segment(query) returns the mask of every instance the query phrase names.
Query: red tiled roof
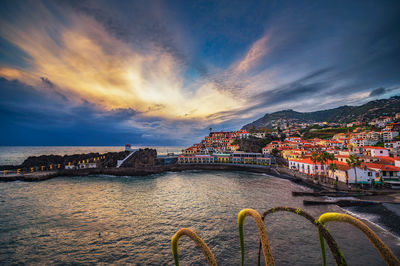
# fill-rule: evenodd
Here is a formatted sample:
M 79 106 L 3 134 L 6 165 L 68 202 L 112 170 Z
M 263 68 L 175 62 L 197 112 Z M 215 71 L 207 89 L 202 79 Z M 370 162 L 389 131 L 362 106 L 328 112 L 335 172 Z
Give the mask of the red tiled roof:
M 347 155 L 335 155 L 336 158 L 348 158 L 351 156 Z
M 346 164 L 347 165 L 343 164 L 338 164 L 336 165 L 338 170 L 346 171 L 352 168 L 353 167 L 351 167 Z
M 400 171 L 400 167 L 396 167 L 392 165 L 388 165 L 373 163 L 365 163 L 362 165 L 364 165 L 368 168 L 377 169 L 383 171 Z
M 384 150 L 388 150 L 386 148 L 380 147 L 368 146 L 364 146 L 363 149 L 373 149 L 382 150 L 380 149 Z
M 379 158 L 382 163 L 386 163 L 384 162 L 390 163 L 394 163 L 396 159 L 392 157 L 386 156 L 380 156 Z

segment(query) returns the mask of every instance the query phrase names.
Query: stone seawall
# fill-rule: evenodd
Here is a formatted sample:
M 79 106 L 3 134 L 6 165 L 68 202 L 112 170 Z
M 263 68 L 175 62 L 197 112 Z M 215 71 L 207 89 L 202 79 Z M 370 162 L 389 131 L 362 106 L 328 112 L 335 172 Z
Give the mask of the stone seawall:
M 122 168 L 80 169 L 82 170 L 62 170 L 58 172 L 58 176 L 72 176 L 93 175 L 100 174 L 120 176 L 142 176 L 154 174 L 158 174 L 169 171 L 174 172 L 193 170 L 211 170 L 234 171 L 244 171 L 260 173 L 271 173 L 271 169 L 268 167 L 255 167 L 243 165 L 221 164 L 174 164 L 172 165 L 164 165 L 152 166 L 129 168 L 128 167 Z
M 248 165 L 218 164 L 175 164 L 171 165 L 161 165 L 131 168 L 127 167 L 121 168 L 97 168 L 87 169 L 65 170 L 66 169 L 50 172 L 36 172 L 32 174 L 0 176 L 0 181 L 41 181 L 60 176 L 77 176 L 100 175 L 129 176 L 143 176 L 155 174 L 160 174 L 168 171 L 175 172 L 193 170 L 210 170 L 233 171 L 243 171 L 259 173 L 275 174 L 269 167 L 260 167 Z
M 240 165 L 225 163 L 227 164 L 181 164 L 163 165 L 147 166 L 131 168 L 127 167 L 121 168 L 97 168 L 87 169 L 65 170 L 66 169 L 50 172 L 38 172 L 21 175 L 5 176 L 0 176 L 0 181 L 24 181 L 29 182 L 42 181 L 61 176 L 78 176 L 101 175 L 124 176 L 144 176 L 163 173 L 168 171 L 175 172 L 195 170 L 224 171 L 240 171 L 269 174 L 273 176 L 290 180 L 318 190 L 325 189 L 333 189 L 321 183 L 316 184 L 311 177 L 300 173 L 294 173 L 290 170 L 283 167 L 248 165 Z

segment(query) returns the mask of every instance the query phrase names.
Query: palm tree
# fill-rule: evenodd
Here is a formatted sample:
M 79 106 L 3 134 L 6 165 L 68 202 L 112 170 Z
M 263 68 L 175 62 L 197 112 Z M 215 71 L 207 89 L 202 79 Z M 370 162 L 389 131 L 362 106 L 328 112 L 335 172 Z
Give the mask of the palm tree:
M 346 160 L 347 164 L 351 167 L 354 168 L 355 176 L 355 182 L 357 185 L 357 178 L 356 167 L 359 167 L 361 165 L 361 161 L 359 159 L 356 155 L 350 155 L 349 159 Z
M 318 160 L 319 155 L 315 152 L 313 152 L 311 156 L 311 158 L 310 158 L 314 165 L 314 177 L 316 172 L 315 169 L 316 163 Z
M 326 153 L 326 162 L 331 161 L 331 165 L 335 159 L 335 155 L 331 153 Z
M 336 164 L 334 163 L 330 163 L 329 165 L 329 169 L 332 173 L 332 178 L 334 175 L 334 174 L 336 171 L 338 169 Z
M 324 167 L 324 172 L 326 176 L 326 165 L 328 161 L 331 157 L 331 154 L 326 152 L 323 152 L 321 155 L 320 153 L 319 160 Z

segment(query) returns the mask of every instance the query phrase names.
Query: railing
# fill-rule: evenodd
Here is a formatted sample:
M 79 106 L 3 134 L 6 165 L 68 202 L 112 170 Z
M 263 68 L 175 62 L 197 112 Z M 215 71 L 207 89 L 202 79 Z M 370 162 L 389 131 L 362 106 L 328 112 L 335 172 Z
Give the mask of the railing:
M 266 167 L 268 168 L 272 165 L 270 164 L 266 164 L 268 165 L 253 163 L 254 164 L 246 163 L 241 163 L 223 162 L 206 163 L 200 162 L 178 162 L 179 165 L 230 165 L 235 166 L 233 165 L 242 166 L 259 167 Z
M 118 168 L 128 159 L 136 152 L 134 151 L 130 153 L 122 160 L 118 160 L 117 163 L 116 169 L 117 168 Z

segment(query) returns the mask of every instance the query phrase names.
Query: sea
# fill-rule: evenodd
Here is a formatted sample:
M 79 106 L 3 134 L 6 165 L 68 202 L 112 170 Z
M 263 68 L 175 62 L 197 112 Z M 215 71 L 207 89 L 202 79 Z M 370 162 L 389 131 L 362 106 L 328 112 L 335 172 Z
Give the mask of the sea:
M 240 265 L 240 245 L 236 214 L 243 208 L 252 208 L 261 213 L 273 207 L 288 206 L 301 208 L 316 217 L 326 212 L 340 212 L 355 215 L 371 227 L 396 255 L 400 257 L 400 240 L 398 230 L 399 219 L 397 206 L 381 205 L 377 209 L 341 208 L 335 205 L 323 206 L 303 206 L 303 197 L 292 197 L 292 191 L 312 191 L 307 187 L 266 174 L 224 171 L 194 171 L 170 172 L 142 177 L 130 176 L 118 177 L 105 175 L 66 177 L 60 177 L 40 182 L 0 182 L 0 265 L 96 265 L 100 264 L 135 265 L 174 265 L 171 249 L 171 237 L 181 228 L 191 228 L 203 239 L 213 252 L 219 265 Z M 313 225 L 303 218 L 291 213 L 277 212 L 267 217 L 265 222 L 276 265 L 321 265 L 321 258 L 317 231 Z M 327 226 L 337 242 L 349 265 L 386 265 L 368 239 L 359 231 L 346 224 L 332 222 Z M 255 223 L 250 217 L 245 220 L 245 265 L 256 265 L 259 239 Z M 179 240 L 179 254 L 181 265 L 206 265 L 202 253 L 188 237 L 184 236 Z M 333 258 L 327 249 L 328 265 L 335 265 Z M 392 219 L 389 223 L 384 219 Z

